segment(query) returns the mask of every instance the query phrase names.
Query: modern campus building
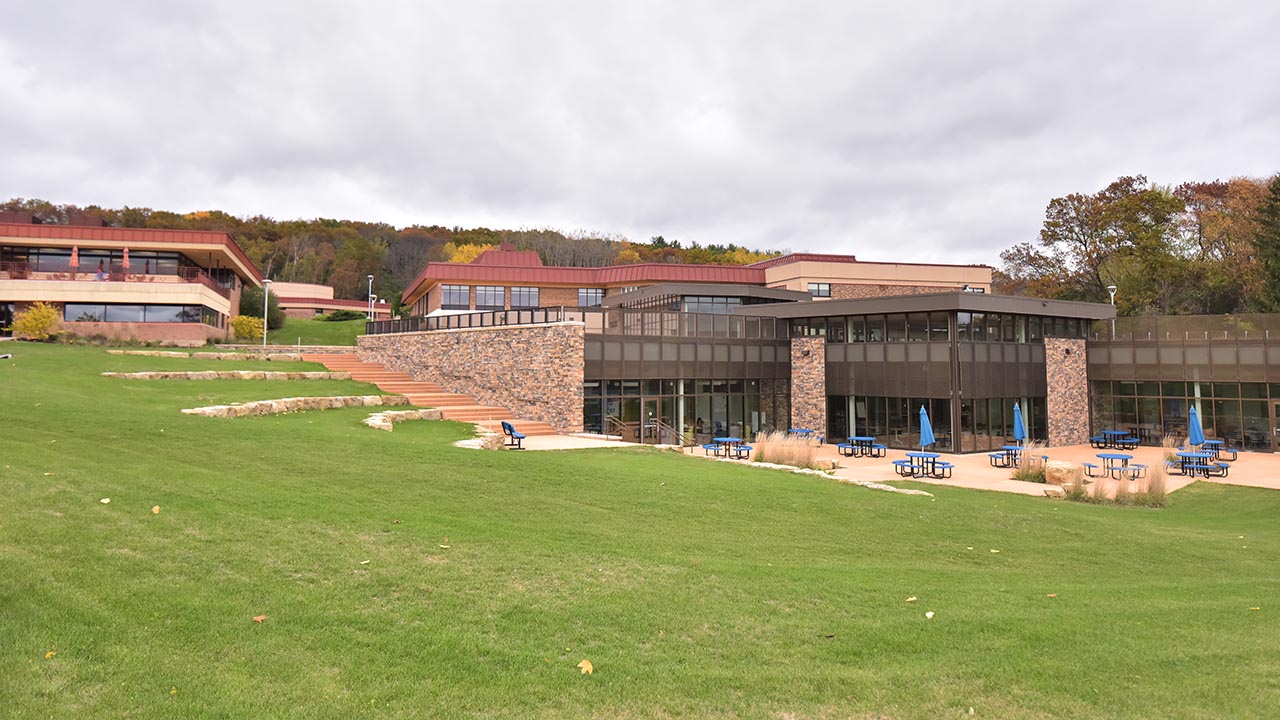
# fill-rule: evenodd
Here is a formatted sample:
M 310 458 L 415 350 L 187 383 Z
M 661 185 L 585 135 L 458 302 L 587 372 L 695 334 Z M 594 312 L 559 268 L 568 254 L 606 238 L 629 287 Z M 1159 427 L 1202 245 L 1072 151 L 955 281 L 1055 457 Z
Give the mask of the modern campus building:
M 989 267 L 866 263 L 840 255 L 790 255 L 743 267 L 639 265 L 589 269 L 543 267 L 534 253 L 489 252 L 470 264 L 429 263 L 406 294 L 416 317 L 372 324 L 360 343 L 360 355 L 568 432 L 586 431 L 657 442 L 690 435 L 700 441 L 721 434 L 750 437 L 759 430 L 808 426 L 832 438 L 874 435 L 893 448 L 918 445 L 918 410 L 927 407 L 941 451 L 983 452 L 1011 441 L 1014 402 L 1023 408 L 1031 437 L 1053 446 L 1082 443 L 1103 428 L 1123 428 L 1155 444 L 1166 434 L 1186 435 L 1187 408 L 1197 406 L 1207 432 L 1251 450 L 1275 451 L 1280 413 L 1280 316 L 1188 318 L 1116 318 L 1111 305 L 991 295 Z
M 10 326 L 14 315 L 36 301 L 45 301 L 61 309 L 64 331 L 77 335 L 194 345 L 229 337 L 229 318 L 239 313 L 240 293 L 245 284 L 262 286 L 262 275 L 230 236 L 220 232 L 119 228 L 90 225 L 34 224 L 29 215 L 10 213 L 0 218 L 0 328 Z
M 334 288 L 329 286 L 313 284 L 276 281 L 271 285 L 271 292 L 276 295 L 281 310 L 289 317 L 306 319 L 340 310 L 348 310 L 368 315 L 371 311 L 374 319 L 389 319 L 391 315 L 391 307 L 386 301 L 375 298 L 375 302 L 371 304 L 367 301 L 338 299 L 334 298 Z

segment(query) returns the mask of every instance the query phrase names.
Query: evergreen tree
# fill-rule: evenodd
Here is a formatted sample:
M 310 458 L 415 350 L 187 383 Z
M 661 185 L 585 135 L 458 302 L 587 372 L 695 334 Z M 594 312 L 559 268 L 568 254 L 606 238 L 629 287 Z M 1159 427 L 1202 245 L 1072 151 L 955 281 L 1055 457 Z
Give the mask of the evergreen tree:
M 1262 283 L 1259 295 L 1260 309 L 1266 312 L 1280 312 L 1280 173 L 1269 184 L 1269 194 L 1258 209 L 1258 232 L 1254 239 L 1262 276 Z

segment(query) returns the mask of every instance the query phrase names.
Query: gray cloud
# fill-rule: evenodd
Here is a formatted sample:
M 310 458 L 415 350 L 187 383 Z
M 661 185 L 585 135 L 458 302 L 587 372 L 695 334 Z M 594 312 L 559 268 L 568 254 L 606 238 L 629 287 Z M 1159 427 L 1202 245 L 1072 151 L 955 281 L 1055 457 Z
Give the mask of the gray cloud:
M 1036 236 L 1048 200 L 1065 193 L 1094 191 L 1121 174 L 1144 173 L 1159 183 L 1280 171 L 1279 90 L 1268 80 L 1280 72 L 1280 15 L 1273 2 L 1240 3 L 915 3 L 587 3 L 133 3 L 28 4 L 8 9 L 0 35 L 0 74 L 7 88 L 0 126 L 10 152 L 0 175 L 0 194 L 74 202 L 257 214 L 507 227 L 543 226 L 783 249 L 852 252 L 864 258 L 996 263 L 999 250 Z

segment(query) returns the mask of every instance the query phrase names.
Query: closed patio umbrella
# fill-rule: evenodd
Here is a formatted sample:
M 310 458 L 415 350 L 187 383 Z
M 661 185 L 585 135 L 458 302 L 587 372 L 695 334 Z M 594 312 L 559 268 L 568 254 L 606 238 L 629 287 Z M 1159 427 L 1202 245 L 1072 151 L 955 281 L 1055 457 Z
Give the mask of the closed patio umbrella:
M 1189 426 L 1188 430 L 1189 434 L 1188 442 L 1194 446 L 1199 446 L 1203 445 L 1206 439 L 1196 407 L 1192 405 L 1189 410 Z
M 929 417 L 926 408 L 922 405 L 919 412 L 920 430 L 920 443 L 922 452 L 925 446 L 936 444 L 936 440 L 934 435 Z
M 79 261 L 78 246 L 73 246 L 73 248 L 70 259 L 70 266 L 73 270 L 78 269 L 79 265 Z
M 126 247 L 123 252 L 123 258 L 122 265 L 123 269 L 128 270 L 130 267 L 129 252 Z
M 1019 403 L 1015 402 L 1013 410 L 1013 436 L 1016 442 L 1020 444 L 1026 439 L 1027 435 L 1023 415 Z

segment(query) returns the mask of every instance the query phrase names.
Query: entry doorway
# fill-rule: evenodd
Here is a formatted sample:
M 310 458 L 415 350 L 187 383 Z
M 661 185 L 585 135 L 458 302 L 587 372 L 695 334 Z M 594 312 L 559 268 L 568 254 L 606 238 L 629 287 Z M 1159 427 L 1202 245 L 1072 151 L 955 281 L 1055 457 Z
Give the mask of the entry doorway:
M 1272 452 L 1280 452 L 1280 403 L 1273 403 L 1273 412 L 1271 418 L 1271 440 Z

